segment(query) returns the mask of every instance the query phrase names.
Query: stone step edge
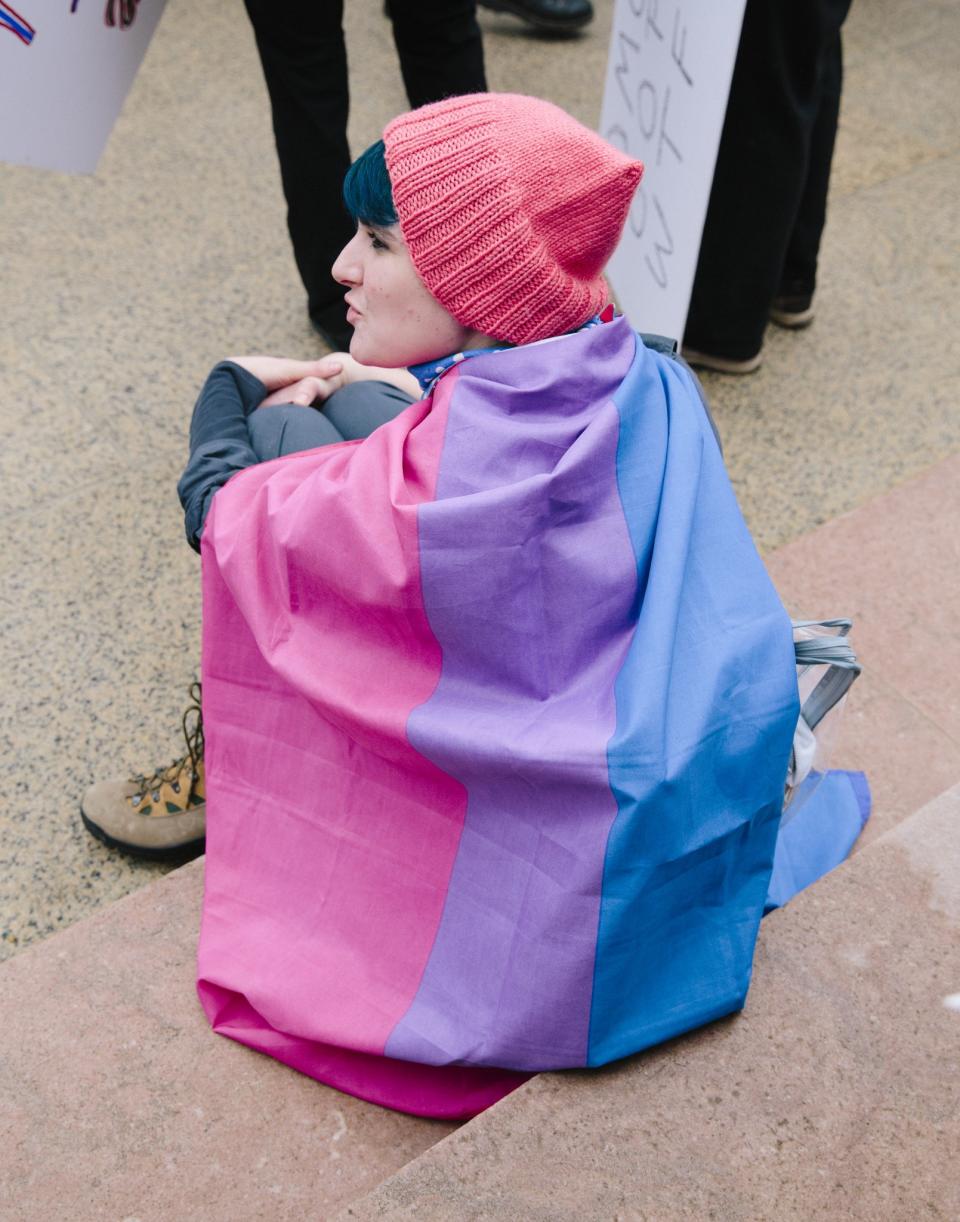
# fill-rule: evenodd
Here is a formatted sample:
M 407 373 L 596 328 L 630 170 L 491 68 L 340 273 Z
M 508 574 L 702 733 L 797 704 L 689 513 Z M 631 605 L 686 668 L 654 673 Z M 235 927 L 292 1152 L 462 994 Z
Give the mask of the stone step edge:
M 409 1196 L 410 1178 L 428 1174 L 438 1158 L 445 1158 L 448 1150 L 456 1158 L 458 1144 L 471 1135 L 473 1126 L 496 1124 L 508 1133 L 519 1108 L 523 1109 L 526 1095 L 533 1090 L 539 1074 L 522 1087 L 436 1143 L 385 1180 L 373 1190 L 353 1202 L 331 1218 L 328 1222 L 354 1222 L 386 1216 L 386 1204 L 380 1194 L 402 1184 Z M 902 846 L 910 841 L 910 828 L 928 812 L 954 795 L 960 796 L 960 776 L 954 783 L 926 802 L 858 854 L 853 855 L 798 896 L 798 900 L 826 885 L 835 877 L 855 871 L 860 874 L 871 869 L 871 863 L 894 845 Z M 790 921 L 794 905 L 792 901 L 768 916 L 764 921 L 780 924 Z M 697 1029 L 677 1039 L 680 1045 L 712 1027 L 738 1021 L 738 1016 Z M 563 1075 L 561 1071 L 550 1074 L 562 1093 Z M 437 1219 L 449 1216 L 438 1210 Z M 656 1054 L 661 1045 L 649 1049 Z M 641 1052 L 636 1059 L 640 1061 L 646 1054 Z M 401 1216 L 392 1210 L 389 1216 Z M 626 1065 L 635 1058 L 626 1058 Z

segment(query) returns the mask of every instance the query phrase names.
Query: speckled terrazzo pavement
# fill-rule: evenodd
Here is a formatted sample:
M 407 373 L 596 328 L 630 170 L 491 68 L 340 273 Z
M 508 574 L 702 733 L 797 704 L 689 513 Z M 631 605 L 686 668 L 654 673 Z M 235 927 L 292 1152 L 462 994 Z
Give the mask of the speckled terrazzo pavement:
M 0 553 L 0 748 L 0 955 L 6 955 L 155 878 L 165 868 L 132 862 L 94 842 L 78 823 L 77 800 L 89 780 L 165 762 L 176 751 L 179 714 L 198 660 L 198 562 L 184 542 L 175 492 L 193 397 L 209 366 L 225 353 L 255 350 L 307 355 L 317 352 L 287 241 L 266 97 L 249 28 L 240 5 L 222 0 L 172 0 L 96 175 L 79 178 L 0 165 L 2 282 L 0 505 L 5 536 Z M 800 335 L 771 330 L 765 366 L 748 380 L 705 378 L 746 513 L 763 547 L 774 548 L 960 448 L 960 369 L 949 344 L 960 320 L 955 283 L 960 212 L 960 94 L 953 59 L 960 29 L 958 4 L 856 0 L 848 26 L 846 88 L 816 324 Z M 597 21 L 582 39 L 537 41 L 510 18 L 483 15 L 491 87 L 539 91 L 590 123 L 598 117 L 611 5 L 599 0 Z M 350 0 L 348 32 L 353 78 L 352 141 L 362 149 L 405 102 L 380 0 Z

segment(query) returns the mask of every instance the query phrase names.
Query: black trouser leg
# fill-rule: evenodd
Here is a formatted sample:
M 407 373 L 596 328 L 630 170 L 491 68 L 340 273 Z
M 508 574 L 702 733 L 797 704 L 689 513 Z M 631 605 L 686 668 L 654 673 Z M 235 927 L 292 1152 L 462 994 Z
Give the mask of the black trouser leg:
M 342 303 L 343 289 L 330 276 L 331 265 L 355 229 L 341 200 L 341 185 L 350 161 L 346 130 L 349 102 L 346 52 L 342 28 L 343 0 L 281 0 L 280 4 L 261 0 L 244 0 L 253 26 L 271 102 L 273 123 L 283 188 L 288 208 L 288 226 L 297 265 L 308 296 L 308 307 L 312 315 Z
M 390 0 L 390 14 L 405 87 L 412 108 L 453 95 L 487 91 L 481 32 L 477 22 L 475 0 Z
M 819 107 L 811 137 L 807 178 L 785 256 L 778 290 L 793 295 L 812 294 L 815 288 L 818 256 L 826 215 L 827 196 L 838 121 L 842 83 L 842 51 L 839 25 L 848 7 L 846 3 L 834 36 L 824 53 Z
M 275 137 L 295 259 L 307 293 L 309 313 L 328 327 L 331 310 L 344 328 L 343 288 L 333 281 L 329 269 L 355 228 L 342 203 L 341 186 L 350 161 L 346 132 L 349 102 L 346 52 L 342 28 L 343 0 L 244 0 L 255 34 L 271 102 Z M 391 7 L 395 42 L 411 107 L 454 94 L 486 89 L 482 43 L 474 0 L 392 0 Z
M 825 50 L 833 47 L 850 0 L 748 0 L 685 330 L 685 343 L 690 348 L 735 359 L 748 359 L 760 349 L 771 303 L 778 290 L 787 253 L 806 188 L 814 131 L 820 114 Z

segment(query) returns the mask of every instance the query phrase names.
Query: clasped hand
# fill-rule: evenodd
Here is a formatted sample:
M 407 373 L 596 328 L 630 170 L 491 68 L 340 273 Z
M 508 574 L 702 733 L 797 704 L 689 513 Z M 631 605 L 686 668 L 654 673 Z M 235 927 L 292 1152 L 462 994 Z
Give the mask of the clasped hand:
M 415 379 L 406 370 L 388 369 L 362 365 L 345 352 L 338 352 L 310 361 L 255 355 L 227 358 L 261 381 L 270 393 L 261 403 L 261 407 L 292 404 L 308 407 L 325 400 L 337 390 L 350 383 L 365 380 L 387 381 L 416 397 L 421 393 Z

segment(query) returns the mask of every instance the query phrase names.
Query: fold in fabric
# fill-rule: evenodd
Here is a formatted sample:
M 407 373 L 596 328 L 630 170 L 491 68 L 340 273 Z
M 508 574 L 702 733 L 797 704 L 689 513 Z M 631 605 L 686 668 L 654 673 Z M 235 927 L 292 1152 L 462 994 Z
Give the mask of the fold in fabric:
M 778 836 L 765 909 L 768 913 L 785 904 L 798 893 L 843 862 L 849 854 L 868 820 L 871 808 L 871 797 L 868 782 L 863 773 L 840 770 L 831 770 L 823 775 L 811 774 L 804 780 L 793 800 L 801 806 L 795 817 L 784 823 Z
M 450 1117 L 473 1115 L 540 1069 L 603 1064 L 743 1006 L 771 872 L 788 755 L 798 710 L 791 626 L 748 536 L 691 373 L 679 362 L 643 347 L 623 319 L 567 337 L 472 358 L 444 374 L 431 395 L 367 437 L 244 470 L 217 493 L 202 539 L 204 595 L 203 670 L 207 781 L 207 877 L 199 955 L 199 996 L 215 1029 L 341 1089 L 403 1111 Z

